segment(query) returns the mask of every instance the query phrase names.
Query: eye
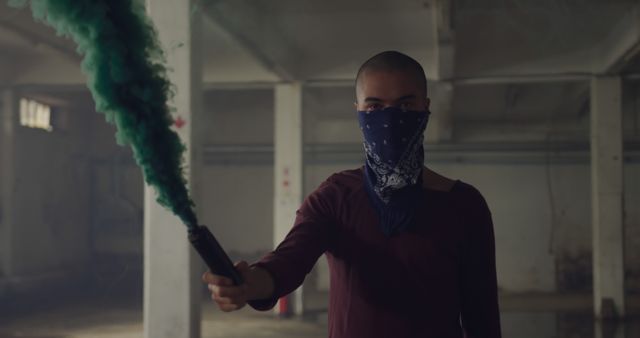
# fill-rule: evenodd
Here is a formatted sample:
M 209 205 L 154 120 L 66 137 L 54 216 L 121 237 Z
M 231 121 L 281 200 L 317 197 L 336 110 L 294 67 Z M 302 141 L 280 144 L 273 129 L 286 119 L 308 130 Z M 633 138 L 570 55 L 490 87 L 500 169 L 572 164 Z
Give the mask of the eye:
M 367 111 L 371 111 L 375 110 L 382 109 L 382 105 L 378 103 L 371 103 L 367 105 L 366 108 Z
M 413 107 L 414 106 L 412 102 L 403 102 L 399 104 L 399 108 L 401 108 L 403 110 L 411 110 Z

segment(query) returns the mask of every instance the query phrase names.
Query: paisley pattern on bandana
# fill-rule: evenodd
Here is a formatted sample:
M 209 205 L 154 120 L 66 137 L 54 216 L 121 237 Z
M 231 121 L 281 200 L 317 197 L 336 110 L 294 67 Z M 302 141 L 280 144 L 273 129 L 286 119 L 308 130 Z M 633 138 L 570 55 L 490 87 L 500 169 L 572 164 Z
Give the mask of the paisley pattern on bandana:
M 364 111 L 358 111 L 360 127 L 364 136 L 364 148 L 366 156 L 365 184 L 372 204 L 380 216 L 382 229 L 388 235 L 407 226 L 412 220 L 415 207 L 416 195 L 420 193 L 422 171 L 424 160 L 424 151 L 423 147 L 424 135 L 429 115 L 429 111 L 405 111 L 395 107 L 391 107 L 382 110 Z

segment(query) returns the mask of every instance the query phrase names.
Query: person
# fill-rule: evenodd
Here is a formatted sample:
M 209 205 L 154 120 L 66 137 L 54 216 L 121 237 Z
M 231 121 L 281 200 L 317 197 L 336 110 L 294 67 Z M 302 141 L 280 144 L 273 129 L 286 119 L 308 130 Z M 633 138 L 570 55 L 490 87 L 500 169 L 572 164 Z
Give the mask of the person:
M 366 157 L 365 166 L 333 174 L 306 198 L 297 212 L 294 226 L 276 249 L 251 266 L 246 262 L 237 263 L 236 267 L 244 277 L 245 284 L 234 287 L 229 279 L 206 272 L 202 280 L 208 284 L 212 298 L 222 311 L 234 311 L 248 304 L 258 310 L 272 309 L 278 298 L 296 290 L 321 254 L 326 254 L 330 271 L 330 295 L 328 314 L 329 337 L 336 338 L 376 337 L 497 338 L 501 336 L 498 300 L 493 227 L 490 211 L 481 193 L 468 183 L 447 178 L 424 166 L 423 136 L 430 112 L 426 76 L 420 64 L 409 56 L 396 51 L 386 51 L 373 56 L 362 65 L 356 77 L 356 106 Z

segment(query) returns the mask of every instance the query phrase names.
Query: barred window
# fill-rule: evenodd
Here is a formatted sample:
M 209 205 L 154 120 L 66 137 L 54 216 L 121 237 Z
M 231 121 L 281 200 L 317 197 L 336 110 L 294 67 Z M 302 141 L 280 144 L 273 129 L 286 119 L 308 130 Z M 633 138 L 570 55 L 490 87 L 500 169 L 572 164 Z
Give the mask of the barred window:
M 53 131 L 53 127 L 51 123 L 51 107 L 45 104 L 30 99 L 22 98 L 20 101 L 20 125 L 26 127 L 46 130 L 47 131 Z

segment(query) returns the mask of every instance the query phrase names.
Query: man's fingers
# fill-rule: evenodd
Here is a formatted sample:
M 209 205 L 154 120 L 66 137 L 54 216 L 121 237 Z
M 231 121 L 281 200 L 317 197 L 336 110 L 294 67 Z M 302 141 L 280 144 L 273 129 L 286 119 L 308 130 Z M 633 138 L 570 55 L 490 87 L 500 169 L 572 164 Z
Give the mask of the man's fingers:
M 215 296 L 217 295 L 212 295 L 212 300 L 218 304 L 220 306 L 224 305 L 233 304 L 233 302 L 228 298 L 222 298 Z
M 244 294 L 244 290 L 242 288 L 238 287 L 230 287 L 220 286 L 213 284 L 209 284 L 208 287 L 210 291 L 221 297 L 236 297 L 241 296 Z
M 235 306 L 229 305 L 219 305 L 219 308 L 224 312 L 230 312 L 235 310 L 236 308 Z
M 203 282 L 207 283 L 211 294 L 211 298 L 223 312 L 229 312 L 237 310 L 243 307 L 246 303 L 244 286 L 234 286 L 232 280 L 228 278 L 214 274 L 208 271 L 203 274 L 202 278 Z M 248 271 L 249 267 L 246 261 L 241 261 L 234 266 L 241 272 Z
M 229 304 L 237 304 L 235 305 L 247 303 L 244 299 L 239 298 L 227 297 L 221 297 L 214 294 L 212 294 L 211 299 L 220 305 Z
M 222 276 L 216 275 L 208 271 L 203 274 L 202 279 L 205 283 L 210 284 L 227 286 L 228 285 L 233 285 L 232 281 L 228 278 Z
M 235 267 L 238 271 L 243 272 L 248 271 L 249 269 L 249 264 L 245 261 L 240 261 L 236 263 L 235 262 Z
M 243 307 L 245 305 L 230 304 L 227 304 L 223 305 L 219 305 L 219 307 L 222 311 L 227 312 L 229 312 L 237 310 Z
M 234 299 L 226 297 L 221 297 L 215 294 L 211 294 L 211 299 L 220 305 L 233 304 L 237 303 Z
M 213 294 L 212 293 L 211 298 L 216 304 L 217 304 L 220 309 L 226 312 L 236 310 L 242 308 L 246 303 L 247 302 L 241 300 L 232 298 L 224 297 L 218 297 L 217 295 Z

